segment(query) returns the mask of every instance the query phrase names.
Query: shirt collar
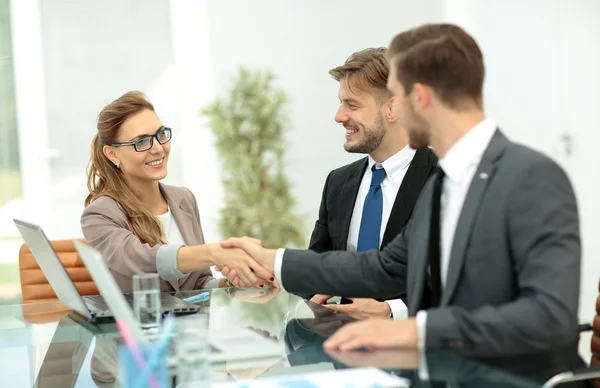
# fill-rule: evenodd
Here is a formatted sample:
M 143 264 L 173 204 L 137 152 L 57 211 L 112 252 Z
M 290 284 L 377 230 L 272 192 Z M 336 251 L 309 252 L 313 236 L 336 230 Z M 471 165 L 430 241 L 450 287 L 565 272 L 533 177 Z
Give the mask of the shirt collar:
M 415 154 L 416 150 L 407 145 L 402 149 L 398 152 L 381 163 L 376 162 L 370 155 L 368 158 L 368 168 L 371 169 L 375 164 L 382 165 L 385 170 L 387 178 L 391 181 L 398 175 L 398 173 L 406 169 L 410 164 Z
M 476 125 L 461 138 L 451 147 L 443 158 L 439 160 L 439 164 L 448 178 L 456 183 L 461 181 L 467 171 L 469 166 L 479 163 L 492 137 L 496 130 L 496 124 L 492 119 L 487 118 Z

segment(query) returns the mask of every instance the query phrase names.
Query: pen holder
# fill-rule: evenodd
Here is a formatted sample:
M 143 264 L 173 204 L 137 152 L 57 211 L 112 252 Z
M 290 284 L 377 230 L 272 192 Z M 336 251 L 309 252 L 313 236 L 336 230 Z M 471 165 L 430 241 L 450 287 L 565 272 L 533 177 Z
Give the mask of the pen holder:
M 119 353 L 120 376 L 122 383 L 122 387 L 131 388 L 143 387 L 158 388 L 170 388 L 167 362 L 168 349 L 157 349 L 156 346 L 139 346 L 144 358 L 144 366 L 140 366 L 126 345 L 121 345 Z M 157 357 L 157 351 L 163 352 Z

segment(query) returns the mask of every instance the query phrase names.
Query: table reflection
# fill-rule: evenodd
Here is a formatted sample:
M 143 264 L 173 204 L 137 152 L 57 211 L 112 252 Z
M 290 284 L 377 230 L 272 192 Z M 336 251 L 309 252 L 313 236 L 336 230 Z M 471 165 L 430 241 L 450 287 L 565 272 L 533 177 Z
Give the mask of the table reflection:
M 214 289 L 208 301 L 198 303 L 200 314 L 208 314 L 210 330 L 247 327 L 269 339 L 281 347 L 281 356 L 264 359 L 252 359 L 213 363 L 213 382 L 231 381 L 369 366 L 376 367 L 409 380 L 414 387 L 539 387 L 549 378 L 561 372 L 586 367 L 578 355 L 576 345 L 550 353 L 504 358 L 491 358 L 473 353 L 439 351 L 423 353 L 403 350 L 338 352 L 325 352 L 322 343 L 340 327 L 355 320 L 342 314 L 279 290 L 256 290 Z M 101 387 L 110 387 L 119 385 L 118 349 L 121 344 L 121 337 L 113 323 L 92 324 L 74 321 L 69 314 L 59 315 L 60 305 L 28 305 L 24 311 L 21 306 L 0 307 L 0 349 L 5 358 L 16 347 L 37 347 L 49 342 L 48 349 L 43 356 L 39 369 L 29 369 L 36 387 L 89 386 L 90 382 Z M 49 333 L 47 338 L 31 336 L 38 326 L 49 328 L 46 318 L 56 325 L 54 331 Z M 27 365 L 31 368 L 36 368 L 30 361 L 3 359 L 7 365 Z M 592 387 L 588 381 L 560 387 Z M 14 337 L 14 322 L 19 322 L 19 335 Z M 176 295 L 185 298 L 198 292 L 185 292 Z M 19 343 L 22 338 L 29 338 L 26 343 Z M 175 367 L 172 371 L 175 383 Z M 32 322 L 26 317 L 34 317 Z

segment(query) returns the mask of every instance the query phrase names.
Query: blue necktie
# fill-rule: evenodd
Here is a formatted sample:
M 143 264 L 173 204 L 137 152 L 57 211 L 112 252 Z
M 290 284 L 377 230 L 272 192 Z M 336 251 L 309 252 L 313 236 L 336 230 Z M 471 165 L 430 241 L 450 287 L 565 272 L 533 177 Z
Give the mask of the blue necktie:
M 381 227 L 383 206 L 383 198 L 381 184 L 386 175 L 384 168 L 376 169 L 374 164 L 372 170 L 372 177 L 370 187 L 364 203 L 358 238 L 357 251 L 362 252 L 379 248 L 380 231 Z

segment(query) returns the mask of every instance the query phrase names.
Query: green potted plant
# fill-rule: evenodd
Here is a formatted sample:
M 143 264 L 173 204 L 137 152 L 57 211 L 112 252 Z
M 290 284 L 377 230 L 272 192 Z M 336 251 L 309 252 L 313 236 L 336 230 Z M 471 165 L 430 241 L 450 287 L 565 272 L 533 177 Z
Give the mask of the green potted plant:
M 261 239 L 265 247 L 306 247 L 302 218 L 295 213 L 296 201 L 291 195 L 290 184 L 284 172 L 285 133 L 289 128 L 286 112 L 287 100 L 286 92 L 274 85 L 275 77 L 271 71 L 252 71 L 241 67 L 225 97 L 219 98 L 202 109 L 201 113 L 209 119 L 209 124 L 216 138 L 216 147 L 222 166 L 222 179 L 225 195 L 225 204 L 220 212 L 219 229 L 224 237 L 237 236 L 250 236 Z

